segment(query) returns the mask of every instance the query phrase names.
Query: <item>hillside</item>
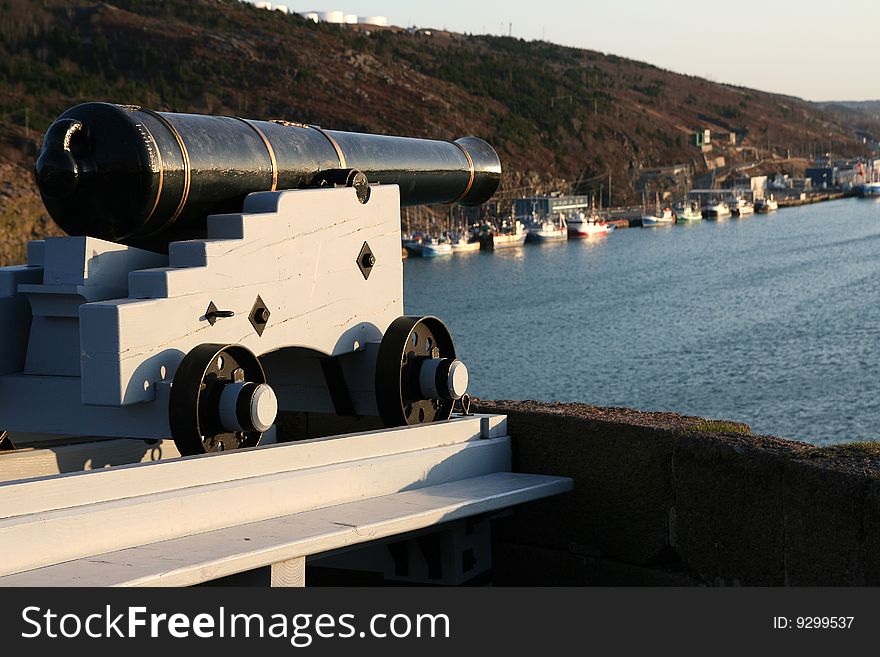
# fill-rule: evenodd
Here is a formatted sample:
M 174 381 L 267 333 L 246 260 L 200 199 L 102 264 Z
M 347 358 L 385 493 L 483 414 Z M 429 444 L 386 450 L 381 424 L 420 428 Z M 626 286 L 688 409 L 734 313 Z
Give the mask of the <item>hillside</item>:
M 834 109 L 843 108 L 864 114 L 866 119 L 872 118 L 876 119 L 880 118 L 880 100 L 870 100 L 866 101 L 831 101 L 816 103 L 823 109 Z
M 875 143 L 880 142 L 880 130 L 878 126 L 880 122 L 880 100 L 875 101 L 834 101 L 817 103 L 818 107 L 827 114 L 832 117 L 835 122 L 851 126 L 855 129 L 857 135 Z
M 607 177 L 613 177 L 613 203 L 632 202 L 641 168 L 688 162 L 701 174 L 722 154 L 728 164 L 778 156 L 803 157 L 819 151 L 857 154 L 867 147 L 855 136 L 852 116 L 858 116 L 858 128 L 880 134 L 880 120 L 863 112 L 828 112 L 809 102 L 671 73 L 650 65 L 592 51 L 502 37 L 470 36 L 431 30 L 420 31 L 313 24 L 297 16 L 265 11 L 233 0 L 115 0 L 101 3 L 87 0 L 4 0 L 0 20 L 0 162 L 0 230 L 4 231 L 0 260 L 19 260 L 25 240 L 51 227 L 42 217 L 32 215 L 34 203 L 20 197 L 35 194 L 28 172 L 40 137 L 53 118 L 69 106 L 87 100 L 110 100 L 161 109 L 297 120 L 334 128 L 448 139 L 472 133 L 487 139 L 500 153 L 504 167 L 501 202 L 522 192 L 608 190 Z M 695 129 L 739 133 L 744 148 L 722 148 L 708 159 L 688 142 Z

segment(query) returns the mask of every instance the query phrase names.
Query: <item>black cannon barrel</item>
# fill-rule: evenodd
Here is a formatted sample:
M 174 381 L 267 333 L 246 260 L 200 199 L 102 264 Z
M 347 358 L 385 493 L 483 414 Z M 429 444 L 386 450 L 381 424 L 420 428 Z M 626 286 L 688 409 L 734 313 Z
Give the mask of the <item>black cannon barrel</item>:
M 200 234 L 208 214 L 240 211 L 243 198 L 250 192 L 316 187 L 337 171 L 358 170 L 365 174 L 369 183 L 399 184 L 402 205 L 457 202 L 463 205 L 478 205 L 488 200 L 499 186 L 501 169 L 499 158 L 490 145 L 477 137 L 464 137 L 454 142 L 325 130 L 320 127 L 284 121 L 249 120 L 233 117 L 157 112 L 140 107 L 87 102 L 67 110 L 47 130 L 35 167 L 36 181 L 47 210 L 58 225 L 70 235 L 86 235 L 128 244 L 160 244 Z

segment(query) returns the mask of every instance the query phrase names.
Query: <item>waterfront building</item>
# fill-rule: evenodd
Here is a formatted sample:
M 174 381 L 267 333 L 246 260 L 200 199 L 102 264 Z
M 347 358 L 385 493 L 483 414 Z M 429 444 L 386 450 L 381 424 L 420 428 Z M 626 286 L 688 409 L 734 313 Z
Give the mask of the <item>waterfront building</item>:
M 591 207 L 591 197 L 586 195 L 560 195 L 537 196 L 515 199 L 513 205 L 514 219 L 523 220 L 533 216 L 548 217 L 558 213 L 567 213 Z
M 811 182 L 813 188 L 824 189 L 830 187 L 838 186 L 838 173 L 839 169 L 835 166 L 814 166 L 806 168 L 806 176 Z
M 740 174 L 727 180 L 724 186 L 725 189 L 736 190 L 749 193 L 750 197 L 754 200 L 762 199 L 766 196 L 768 188 L 768 176 L 764 175 L 758 176 L 750 176 Z

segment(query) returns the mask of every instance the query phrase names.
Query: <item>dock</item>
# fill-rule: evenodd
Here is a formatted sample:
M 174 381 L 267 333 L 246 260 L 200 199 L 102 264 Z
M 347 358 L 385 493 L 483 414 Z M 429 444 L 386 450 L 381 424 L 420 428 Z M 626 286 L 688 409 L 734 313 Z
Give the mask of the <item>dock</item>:
M 841 192 L 829 192 L 831 193 L 805 194 L 798 198 L 785 198 L 777 199 L 779 208 L 796 207 L 845 198 L 854 195 Z

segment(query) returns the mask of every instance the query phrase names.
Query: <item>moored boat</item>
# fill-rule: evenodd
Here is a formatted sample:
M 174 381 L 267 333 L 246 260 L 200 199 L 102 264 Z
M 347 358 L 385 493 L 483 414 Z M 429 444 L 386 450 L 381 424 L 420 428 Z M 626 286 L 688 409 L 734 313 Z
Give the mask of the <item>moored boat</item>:
M 678 203 L 673 209 L 677 222 L 682 222 L 699 221 L 703 218 L 699 203 L 696 201 Z
M 506 249 L 521 246 L 525 243 L 527 233 L 522 221 L 515 221 L 512 226 L 508 225 L 501 225 L 501 232 L 496 232 L 492 237 L 492 246 L 497 249 Z
M 615 226 L 606 222 L 597 214 L 588 217 L 583 213 L 577 213 L 578 214 L 566 220 L 569 239 L 580 239 L 606 235 L 614 230 Z
M 673 225 L 676 219 L 671 207 L 664 207 L 659 214 L 654 214 L 650 215 L 646 214 L 642 216 L 642 227 L 651 227 L 669 225 Z
M 453 234 L 451 241 L 451 245 L 453 253 L 464 253 L 468 252 L 479 251 L 481 247 L 480 243 L 478 239 L 470 240 L 468 234 L 464 233 L 459 235 Z
M 419 255 L 422 257 L 436 257 L 452 255 L 452 245 L 447 241 L 430 237 L 422 241 L 419 250 Z
M 519 247 L 523 245 L 526 239 L 527 232 L 522 222 L 518 220 L 512 222 L 504 221 L 500 228 L 492 231 L 483 241 L 484 248 L 493 249 L 499 249 Z
M 723 201 L 712 202 L 703 209 L 703 217 L 706 218 L 718 219 L 731 216 L 731 210 L 727 203 Z
M 755 210 L 753 204 L 744 198 L 738 196 L 729 207 L 732 215 L 740 217 L 753 214 Z
M 408 251 L 411 255 L 420 255 L 421 244 L 425 240 L 427 236 L 419 230 L 408 235 L 406 234 L 402 235 L 402 247 Z
M 876 168 L 877 160 L 873 160 L 866 170 L 862 164 L 860 168 L 865 178 L 865 182 L 857 188 L 857 192 L 860 197 L 865 198 L 873 198 L 880 197 L 880 169 Z
M 859 189 L 859 196 L 863 198 L 869 198 L 880 197 L 880 181 L 875 182 L 865 182 Z
M 758 199 L 755 203 L 754 208 L 755 212 L 763 214 L 778 210 L 778 203 L 773 197 L 763 199 Z
M 527 241 L 540 243 L 562 241 L 568 238 L 566 223 L 565 219 L 560 216 L 556 219 L 545 218 L 534 221 L 529 227 L 527 231 Z

